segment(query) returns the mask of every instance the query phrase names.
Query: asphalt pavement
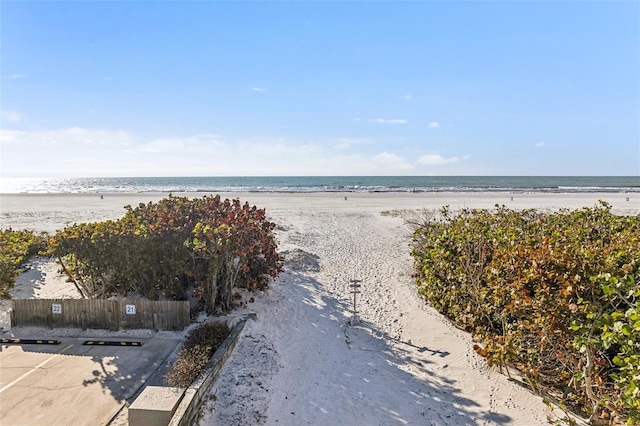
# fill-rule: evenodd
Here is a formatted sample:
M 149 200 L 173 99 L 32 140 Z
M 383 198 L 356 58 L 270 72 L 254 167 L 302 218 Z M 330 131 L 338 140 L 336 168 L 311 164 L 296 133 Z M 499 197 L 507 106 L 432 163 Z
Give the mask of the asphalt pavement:
M 54 424 L 77 425 L 106 425 L 128 399 L 135 395 L 150 377 L 159 377 L 159 371 L 165 368 L 165 360 L 182 340 L 153 337 L 149 339 L 105 339 L 67 338 L 49 339 L 52 343 L 3 343 L 0 347 L 0 425 L 47 425 Z M 86 340 L 94 343 L 85 345 Z

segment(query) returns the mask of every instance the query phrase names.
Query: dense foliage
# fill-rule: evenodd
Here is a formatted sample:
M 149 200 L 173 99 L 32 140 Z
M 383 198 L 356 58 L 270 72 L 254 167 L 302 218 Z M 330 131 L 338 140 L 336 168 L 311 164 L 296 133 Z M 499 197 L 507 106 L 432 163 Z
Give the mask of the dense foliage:
M 616 216 L 605 202 L 597 207 L 551 213 L 530 210 L 516 211 L 496 206 L 495 210 L 464 210 L 454 215 L 445 207 L 439 216 L 426 217 L 413 234 L 413 255 L 419 291 L 431 305 L 473 334 L 479 342 L 474 348 L 492 364 L 516 367 L 532 388 L 551 396 L 565 408 L 589 417 L 592 424 L 640 423 L 640 217 Z
M 38 253 L 46 247 L 46 238 L 35 234 L 31 231 L 22 230 L 18 231 L 8 229 L 6 230 L 0 230 L 0 297 L 4 298 L 8 297 L 8 291 L 15 285 L 15 279 L 19 272 L 21 266 L 25 260 Z
M 265 210 L 243 204 L 238 200 L 221 200 L 219 196 L 196 199 L 170 196 L 156 203 L 141 204 L 135 208 L 127 205 L 124 217 L 115 221 L 76 224 L 61 231 L 50 241 L 52 253 L 57 257 L 65 272 L 86 297 L 106 297 L 135 291 L 151 299 L 157 299 L 160 295 L 172 299 L 185 300 L 193 291 L 204 309 L 211 313 L 218 309 L 224 311 L 231 308 L 233 287 L 239 287 L 253 290 L 266 288 L 271 277 L 275 277 L 281 271 L 282 262 L 273 233 L 276 224 L 266 220 Z
M 191 331 L 183 343 L 176 360 L 171 364 L 167 373 L 165 379 L 169 386 L 180 387 L 188 387 L 203 369 L 211 357 L 224 341 L 230 333 L 230 329 L 226 323 L 217 321 L 203 324 Z

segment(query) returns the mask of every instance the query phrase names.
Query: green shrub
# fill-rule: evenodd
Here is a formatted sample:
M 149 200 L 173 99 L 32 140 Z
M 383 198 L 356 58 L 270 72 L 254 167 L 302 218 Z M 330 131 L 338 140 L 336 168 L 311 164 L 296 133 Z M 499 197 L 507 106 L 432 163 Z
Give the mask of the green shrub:
M 212 322 L 203 324 L 190 332 L 183 343 L 181 349 L 175 362 L 171 364 L 165 379 L 170 386 L 179 387 L 188 387 L 198 375 L 206 365 L 208 361 L 229 334 L 230 330 L 227 324 L 223 322 Z
M 630 217 L 612 215 L 608 205 L 603 203 L 595 208 L 547 213 L 532 210 L 516 211 L 496 206 L 495 210 L 464 210 L 453 216 L 445 207 L 438 218 L 428 218 L 413 234 L 413 255 L 419 290 L 431 305 L 473 334 L 480 343 L 474 348 L 491 363 L 516 367 L 535 390 L 551 394 L 567 408 L 591 418 L 592 422 L 609 421 L 639 422 L 640 367 L 640 320 L 637 307 L 640 296 L 640 216 Z
M 8 292 L 14 285 L 21 266 L 28 258 L 39 253 L 45 249 L 47 244 L 45 235 L 36 235 L 31 231 L 16 231 L 8 229 L 6 230 L 0 230 L 0 297 L 5 298 L 9 296 Z
M 229 310 L 232 306 L 232 291 L 235 286 L 254 290 L 267 288 L 269 280 L 282 270 L 282 260 L 278 253 L 273 231 L 275 224 L 266 220 L 265 210 L 243 204 L 238 200 L 221 200 L 219 196 L 195 199 L 170 196 L 156 203 L 140 204 L 136 209 L 126 205 L 124 217 L 116 221 L 78 224 L 65 228 L 52 239 L 52 250 L 70 279 L 89 297 L 102 298 L 134 291 L 154 300 L 162 294 L 171 299 L 184 300 L 192 288 L 204 309 L 210 313 Z

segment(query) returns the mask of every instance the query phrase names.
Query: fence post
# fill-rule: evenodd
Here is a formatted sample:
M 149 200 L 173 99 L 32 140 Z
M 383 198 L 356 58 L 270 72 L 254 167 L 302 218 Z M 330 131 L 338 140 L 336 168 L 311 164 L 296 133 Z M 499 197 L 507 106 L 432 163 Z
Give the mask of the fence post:
M 87 314 L 85 310 L 82 310 L 80 314 L 81 326 L 82 330 L 87 330 L 88 327 L 87 322 L 88 324 Z
M 355 325 L 359 323 L 360 319 L 358 315 L 356 300 L 356 296 L 360 293 L 359 289 L 361 286 L 360 282 L 363 280 L 356 279 L 352 279 L 350 286 L 352 288 L 351 292 L 353 295 L 353 308 L 352 313 L 353 315 L 349 322 L 351 325 Z
M 114 320 L 113 327 L 115 331 L 119 331 L 120 329 L 120 303 L 116 300 L 115 299 L 112 303 L 113 318 Z

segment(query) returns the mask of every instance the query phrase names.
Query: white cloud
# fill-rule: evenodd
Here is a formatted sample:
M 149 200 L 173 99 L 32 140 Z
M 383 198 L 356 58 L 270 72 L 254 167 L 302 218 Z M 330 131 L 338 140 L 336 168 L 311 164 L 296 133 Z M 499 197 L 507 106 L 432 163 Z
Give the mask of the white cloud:
M 539 142 L 535 144 L 536 149 L 537 148 L 540 148 L 544 146 L 546 144 L 543 142 Z
M 405 95 L 401 98 L 407 101 L 411 100 L 414 97 L 411 95 Z
M 180 155 L 183 153 L 193 154 L 199 152 L 206 152 L 213 149 L 223 149 L 224 145 L 219 135 L 213 134 L 200 134 L 184 138 L 163 138 L 155 139 L 149 142 L 138 145 L 138 148 L 129 152 L 165 153 L 169 153 L 173 155 Z
M 456 163 L 462 160 L 468 159 L 470 157 L 465 155 L 462 159 L 458 156 L 450 157 L 446 158 L 438 154 L 429 154 L 420 157 L 417 161 L 419 165 L 436 166 L 443 165 L 445 164 Z
M 253 87 L 252 90 L 258 92 L 266 92 L 267 90 L 263 88 L 257 87 Z
M 440 123 L 438 122 L 430 122 L 428 126 L 430 128 L 438 128 L 440 127 Z
M 35 132 L 19 131 L 1 131 L 0 136 L 2 151 L 0 166 L 2 176 L 13 177 L 166 176 L 321 175 L 372 175 L 381 174 L 394 175 L 411 173 L 417 166 L 393 151 L 366 152 L 358 148 L 364 145 L 371 145 L 372 141 L 364 138 L 343 138 L 314 141 L 295 141 L 284 138 L 264 138 L 230 139 L 217 134 L 199 134 L 179 137 L 139 140 L 127 132 L 74 127 L 65 129 Z
M 25 78 L 26 78 L 26 75 L 22 74 L 16 74 L 18 73 L 14 74 L 5 75 L 1 78 L 5 79 L 14 80 Z
M 77 127 L 72 128 L 44 131 L 38 131 L 32 132 L 4 130 L 2 133 L 2 144 L 6 143 L 13 144 L 30 149 L 35 151 L 41 148 L 52 147 L 57 147 L 74 150 L 88 148 L 93 149 L 100 146 L 128 146 L 131 142 L 131 138 L 127 132 L 121 131 L 99 130 L 88 129 Z M 67 154 L 73 154 L 73 151 Z
M 128 132 L 97 129 L 89 129 L 77 127 L 44 131 L 21 131 L 5 130 L 1 132 L 0 142 L 2 146 L 2 156 L 0 160 L 0 167 L 4 176 L 31 176 L 35 177 L 50 176 L 96 176 L 105 175 L 107 170 L 111 175 L 127 175 L 121 166 L 129 161 L 127 151 L 134 142 Z
M 386 172 L 393 172 L 406 171 L 415 168 L 410 164 L 403 158 L 395 154 L 386 152 L 382 152 L 370 158 L 370 162 L 375 166 L 377 171 Z
M 407 124 L 408 122 L 407 120 L 403 119 L 388 119 L 379 118 L 375 119 L 368 119 L 369 122 L 381 123 L 388 124 Z
M 16 122 L 20 121 L 24 118 L 23 115 L 15 111 L 9 110 L 0 110 L 0 115 L 1 119 L 10 122 Z
M 334 149 L 339 150 L 345 150 L 349 149 L 352 145 L 351 143 L 347 142 L 339 142 L 341 143 L 337 143 L 334 145 Z
M 332 145 L 335 150 L 345 150 L 350 148 L 355 145 L 369 144 L 371 141 L 370 139 L 362 138 L 338 138 L 330 141 Z

